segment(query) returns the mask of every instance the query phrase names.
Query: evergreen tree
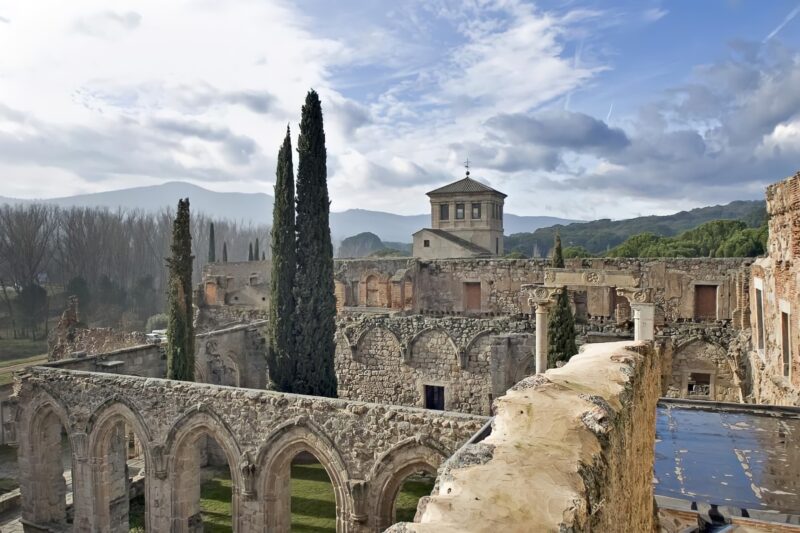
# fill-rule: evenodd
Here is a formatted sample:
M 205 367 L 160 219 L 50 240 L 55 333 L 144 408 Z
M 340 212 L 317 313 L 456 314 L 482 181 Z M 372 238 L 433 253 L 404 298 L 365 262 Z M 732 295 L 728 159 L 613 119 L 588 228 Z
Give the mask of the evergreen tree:
M 268 366 L 273 389 L 291 393 L 294 379 L 293 339 L 295 304 L 293 291 L 295 282 L 296 261 L 295 201 L 294 178 L 290 132 L 288 126 L 286 136 L 278 154 L 271 237 L 272 262 L 271 267 L 269 316 L 268 329 Z
M 564 268 L 565 265 L 560 234 L 556 233 L 554 241 L 554 247 L 552 261 L 552 266 L 555 268 Z
M 259 245 L 259 240 L 260 239 L 256 238 L 255 243 L 253 255 L 253 260 L 259 260 L 260 256 Z
M 567 289 L 563 288 L 562 292 L 558 296 L 556 301 L 550 313 L 548 328 L 549 345 L 548 362 L 548 368 L 555 367 L 558 361 L 567 361 L 578 352 L 575 340 L 576 335 L 574 319 L 571 308 Z
M 222 257 L 222 261 L 225 263 L 227 263 L 228 259 L 227 249 L 227 245 L 225 241 L 223 243 Z
M 208 263 L 212 263 L 216 262 L 215 242 L 215 238 L 214 223 L 212 222 L 210 223 L 209 238 Z
M 171 249 L 171 256 L 167 260 L 169 275 L 169 300 L 167 338 L 167 375 L 169 379 L 192 381 L 194 377 L 194 334 L 192 300 L 192 263 L 190 223 L 189 198 L 185 200 L 179 200 L 176 218 L 174 222 Z
M 321 104 L 317 93 L 312 90 L 307 95 L 302 111 L 298 144 L 297 203 L 296 226 L 297 233 L 295 299 L 295 376 L 293 384 L 293 392 L 335 397 L 337 388 L 334 366 L 334 342 L 336 303 L 334 294 L 333 255 L 329 223 L 329 198 L 327 186 L 326 151 Z
M 253 261 L 253 245 L 251 241 L 249 244 L 248 261 Z

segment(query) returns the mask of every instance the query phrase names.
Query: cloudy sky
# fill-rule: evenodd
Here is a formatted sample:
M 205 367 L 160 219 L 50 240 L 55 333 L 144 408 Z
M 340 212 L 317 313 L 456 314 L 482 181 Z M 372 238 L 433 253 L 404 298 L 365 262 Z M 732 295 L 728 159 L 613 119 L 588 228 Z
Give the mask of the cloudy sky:
M 408 214 L 426 212 L 426 191 L 464 175 L 462 161 L 469 156 L 474 176 L 509 194 L 507 211 L 582 219 L 626 217 L 762 197 L 765 185 L 800 170 L 800 0 L 558 1 L 328 0 L 169 0 L 48 0 L 0 2 L 0 196 L 50 197 L 183 180 L 214 190 L 272 192 L 276 153 L 288 122 L 295 135 L 305 91 L 313 87 L 322 96 L 327 136 L 329 180 L 334 211 L 357 207 Z

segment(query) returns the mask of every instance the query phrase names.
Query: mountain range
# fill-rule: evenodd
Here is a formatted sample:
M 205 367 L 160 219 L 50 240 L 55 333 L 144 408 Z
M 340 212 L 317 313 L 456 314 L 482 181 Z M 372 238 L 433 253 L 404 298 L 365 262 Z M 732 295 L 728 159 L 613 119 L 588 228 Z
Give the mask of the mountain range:
M 201 212 L 213 218 L 270 225 L 272 221 L 272 208 L 274 199 L 271 195 L 259 193 L 216 192 L 186 182 L 168 182 L 160 185 L 137 187 L 104 192 L 35 200 L 0 197 L 0 203 L 25 203 L 40 202 L 66 207 L 105 207 L 113 209 L 120 208 L 128 210 L 138 209 L 148 212 L 158 211 L 166 207 L 174 208 L 179 198 L 189 197 L 193 211 Z M 332 212 L 330 221 L 333 240 L 339 241 L 367 230 L 376 234 L 384 241 L 411 242 L 411 235 L 418 230 L 430 225 L 430 214 L 404 215 L 360 209 L 350 209 L 339 212 Z M 529 232 L 556 224 L 567 224 L 576 221 L 562 218 L 543 216 L 522 216 L 506 213 L 504 221 L 506 234 Z M 420 198 L 420 206 L 427 206 L 427 198 Z

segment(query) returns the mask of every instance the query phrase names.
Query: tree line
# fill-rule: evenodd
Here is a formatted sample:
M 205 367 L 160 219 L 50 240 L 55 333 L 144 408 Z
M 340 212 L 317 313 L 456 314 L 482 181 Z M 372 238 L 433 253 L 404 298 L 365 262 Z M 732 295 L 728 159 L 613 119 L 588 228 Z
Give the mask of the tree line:
M 0 205 L 0 295 L 8 332 L 15 337 L 39 338 L 46 333 L 46 318 L 62 308 L 68 295 L 78 295 L 82 321 L 97 326 L 109 326 L 127 329 L 141 329 L 148 317 L 163 310 L 168 286 L 167 259 L 175 210 L 166 208 L 156 213 L 83 207 L 62 208 L 46 204 L 34 204 Z M 248 244 L 258 239 L 263 243 L 269 243 L 269 228 L 223 220 L 214 221 L 201 213 L 191 219 L 190 230 L 196 246 L 209 247 L 211 222 L 215 225 L 217 243 L 222 241 L 226 257 L 230 252 L 231 260 L 248 260 Z M 192 263 L 193 282 L 198 282 L 208 258 L 201 253 Z M 61 293 L 63 288 L 63 296 L 53 300 L 50 294 Z

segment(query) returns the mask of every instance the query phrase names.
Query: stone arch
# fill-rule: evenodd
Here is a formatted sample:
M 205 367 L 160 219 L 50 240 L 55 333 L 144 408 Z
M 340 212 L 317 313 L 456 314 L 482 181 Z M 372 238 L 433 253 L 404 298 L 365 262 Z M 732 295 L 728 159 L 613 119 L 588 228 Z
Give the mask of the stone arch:
M 455 342 L 449 333 L 444 328 L 434 327 L 425 328 L 414 335 L 409 342 L 409 346 L 413 357 L 415 347 L 419 339 L 426 335 L 436 333 L 443 333 L 452 349 L 452 358 L 457 359 L 460 352 Z
M 703 336 L 694 335 L 680 340 L 675 343 L 672 351 L 670 372 L 672 377 L 667 394 L 685 397 L 726 401 L 741 401 L 742 391 L 736 375 L 736 368 L 731 364 L 727 356 L 727 349 L 717 341 Z M 708 389 L 708 394 L 704 391 L 698 393 L 691 390 L 702 379 L 702 387 Z
M 62 460 L 61 445 L 62 430 L 68 434 L 71 448 L 76 444 L 72 441 L 72 428 L 68 411 L 56 398 L 45 391 L 41 391 L 29 402 L 17 412 L 17 422 L 20 428 L 19 442 L 20 464 L 20 487 L 22 495 L 22 519 L 45 529 L 49 527 L 59 530 L 67 527 L 66 498 L 67 488 Z M 73 478 L 73 494 L 78 495 L 79 480 Z M 75 450 L 71 449 L 72 472 L 75 471 Z
M 169 431 L 165 443 L 168 460 L 168 475 L 170 480 L 172 531 L 179 532 L 189 531 L 189 525 L 199 519 L 199 463 L 196 454 L 198 441 L 205 436 L 211 437 L 221 449 L 227 461 L 232 481 L 232 519 L 233 531 L 239 531 L 240 501 L 243 486 L 239 466 L 241 452 L 232 432 L 225 422 L 211 410 L 201 405 L 188 410 L 175 422 Z
M 410 475 L 420 471 L 424 471 L 435 476 L 439 467 L 449 454 L 437 444 L 416 436 L 406 439 L 379 456 L 371 470 L 369 479 L 370 487 L 370 515 L 373 521 L 373 530 L 382 531 L 392 525 L 395 521 L 395 505 L 398 494 L 404 482 Z
M 348 487 L 350 477 L 345 463 L 332 440 L 312 422 L 305 417 L 299 417 L 279 425 L 261 446 L 256 463 L 259 467 L 259 476 L 258 485 L 267 523 L 266 531 L 289 532 L 291 520 L 291 493 L 287 488 L 290 481 L 292 460 L 301 452 L 310 453 L 322 464 L 333 486 L 336 504 L 336 532 L 344 531 L 354 508 L 353 499 Z
M 368 307 L 380 307 L 380 289 L 381 279 L 377 274 L 371 273 L 365 279 L 365 286 L 366 294 L 365 305 Z
M 466 344 L 465 350 L 468 356 L 469 356 L 470 351 L 473 347 L 477 341 L 486 336 L 496 333 L 495 329 L 491 328 L 482 331 L 473 336 Z
M 138 411 L 128 402 L 122 398 L 112 397 L 96 409 L 91 416 L 87 425 L 89 461 L 91 468 L 92 489 L 91 494 L 93 507 L 92 520 L 93 530 L 127 532 L 129 528 L 129 506 L 128 481 L 126 465 L 127 455 L 126 425 L 130 426 L 142 445 L 146 472 L 152 468 L 150 453 L 151 432 Z M 145 517 L 151 515 L 148 511 L 150 500 L 147 493 L 149 488 L 145 481 Z M 120 426 L 124 432 L 120 437 Z
M 363 359 L 362 342 L 370 335 L 379 332 L 383 332 L 388 333 L 389 336 L 394 339 L 398 355 L 402 357 L 402 344 L 397 334 L 390 329 L 384 326 L 376 326 L 367 328 L 360 332 L 355 341 L 354 347 L 355 346 L 354 354 L 358 359 Z

